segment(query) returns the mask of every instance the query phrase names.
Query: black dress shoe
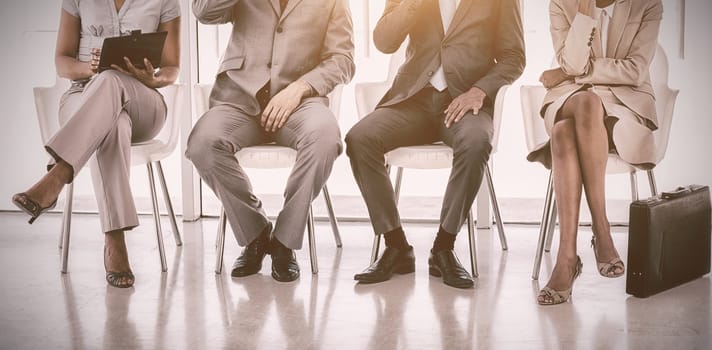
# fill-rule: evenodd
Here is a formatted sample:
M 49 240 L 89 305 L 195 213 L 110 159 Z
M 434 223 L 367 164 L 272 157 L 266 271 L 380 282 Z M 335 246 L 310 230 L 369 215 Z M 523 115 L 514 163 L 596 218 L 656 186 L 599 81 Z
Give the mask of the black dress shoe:
M 442 250 L 434 252 L 432 250 L 428 261 L 430 275 L 437 277 L 442 277 L 444 284 L 457 288 L 471 288 L 474 286 L 474 282 L 466 269 L 462 266 L 453 250 Z
M 272 260 L 272 277 L 279 282 L 290 282 L 298 279 L 300 275 L 300 271 L 294 251 L 288 248 L 276 239 L 272 239 L 272 244 L 271 252 Z
M 362 283 L 374 283 L 386 281 L 390 279 L 394 273 L 403 274 L 411 273 L 415 271 L 415 258 L 412 245 L 405 249 L 399 249 L 391 247 L 386 247 L 381 258 L 374 263 L 361 273 L 354 275 L 354 279 Z
M 270 222 L 258 237 L 245 247 L 240 255 L 233 264 L 231 272 L 231 276 L 236 277 L 243 277 L 258 273 L 262 267 L 262 262 L 270 247 L 272 226 Z

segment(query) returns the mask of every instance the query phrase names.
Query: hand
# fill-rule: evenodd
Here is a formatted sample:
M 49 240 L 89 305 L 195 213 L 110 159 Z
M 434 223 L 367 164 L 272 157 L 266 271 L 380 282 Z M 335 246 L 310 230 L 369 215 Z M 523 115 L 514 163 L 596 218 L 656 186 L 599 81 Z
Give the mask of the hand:
M 566 80 L 570 78 L 560 67 L 558 68 L 552 69 L 544 71 L 538 80 L 544 85 L 545 88 L 549 89 L 558 85 Z
M 99 64 L 101 55 L 101 48 L 92 48 L 90 52 L 91 56 L 90 62 L 89 63 L 89 67 L 91 72 L 90 76 L 92 76 L 98 73 Z
M 133 65 L 131 61 L 127 57 L 123 57 L 127 68 L 125 70 L 118 65 L 112 64 L 112 68 L 134 77 L 145 85 L 149 87 L 154 88 L 158 86 L 158 82 L 155 73 L 155 69 L 151 63 L 148 59 L 144 58 L 144 69 L 140 69 Z
M 298 80 L 289 85 L 273 97 L 264 109 L 261 119 L 261 126 L 268 132 L 275 132 L 283 126 L 304 97 L 312 90 L 311 86 L 307 83 Z
M 459 122 L 466 113 L 472 111 L 476 116 L 483 105 L 486 95 L 482 90 L 477 87 L 472 87 L 471 89 L 455 98 L 449 105 L 444 112 L 446 114 L 445 121 L 446 128 L 449 128 L 453 124 Z

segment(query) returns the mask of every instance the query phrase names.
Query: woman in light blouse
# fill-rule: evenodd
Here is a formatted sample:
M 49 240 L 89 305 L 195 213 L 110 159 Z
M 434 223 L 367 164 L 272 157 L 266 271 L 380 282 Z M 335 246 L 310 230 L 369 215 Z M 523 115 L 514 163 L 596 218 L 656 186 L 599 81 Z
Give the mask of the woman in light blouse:
M 138 219 L 129 184 L 130 144 L 152 139 L 161 129 L 166 119 L 166 107 L 162 96 L 156 89 L 173 83 L 177 78 L 179 67 L 180 10 L 178 0 L 63 0 L 55 57 L 58 76 L 72 80 L 72 86 L 61 98 L 59 111 L 60 129 L 45 146 L 52 159 L 49 171 L 37 182 L 26 191 L 13 196 L 13 202 L 31 216 L 30 224 L 45 211 L 54 207 L 58 196 L 65 184 L 70 183 L 85 164 L 89 162 L 103 230 L 105 234 L 104 261 L 107 282 L 113 286 L 122 288 L 131 287 L 134 282 L 124 239 L 124 232 L 138 226 Z M 148 62 L 131 62 L 125 58 L 126 66 L 98 72 L 100 49 L 104 38 L 130 34 L 134 30 L 145 32 L 167 31 L 167 37 L 163 51 L 160 69 L 156 69 Z
M 545 71 L 539 79 L 548 90 L 541 112 L 551 141 L 529 154 L 528 159 L 541 162 L 552 167 L 560 230 L 560 243 L 555 267 L 547 284 L 540 292 L 537 300 L 540 305 L 551 305 L 566 302 L 570 298 L 574 281 L 581 274 L 582 264 L 577 254 L 576 241 L 582 188 L 591 212 L 593 235 L 591 241 L 598 272 L 605 277 L 621 277 L 626 270 L 613 243 L 605 205 L 605 172 L 609 153 L 616 154 L 626 162 L 644 168 L 652 168 L 655 164 L 653 130 L 657 129 L 654 96 L 650 80 L 649 67 L 657 46 L 657 39 L 662 12 L 661 0 L 551 0 L 550 9 L 552 38 L 559 68 Z

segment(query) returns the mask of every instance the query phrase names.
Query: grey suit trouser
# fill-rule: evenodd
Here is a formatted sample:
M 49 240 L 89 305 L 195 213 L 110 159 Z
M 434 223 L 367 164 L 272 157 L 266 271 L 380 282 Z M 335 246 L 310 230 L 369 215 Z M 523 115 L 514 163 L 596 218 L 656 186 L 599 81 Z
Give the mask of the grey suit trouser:
M 267 132 L 260 125 L 260 116 L 250 116 L 234 106 L 222 104 L 212 107 L 198 120 L 189 137 L 186 157 L 192 161 L 202 178 L 222 202 L 229 223 L 239 245 L 244 246 L 254 241 L 269 222 L 261 202 L 253 192 L 249 179 L 234 154 L 243 148 L 271 142 L 295 149 L 297 153 L 296 161 L 286 185 L 283 208 L 279 214 L 272 235 L 290 249 L 301 249 L 310 204 L 317 197 L 329 176 L 334 162 L 342 148 L 339 128 L 335 118 L 327 106 L 325 98 L 308 98 L 303 101 L 292 114 L 282 128 L 273 133 Z
M 386 169 L 384 154 L 399 147 L 426 144 L 441 141 L 453 148 L 453 164 L 443 201 L 440 217 L 440 224 L 449 233 L 456 234 L 466 219 L 482 180 L 485 165 L 489 158 L 493 128 L 491 113 L 486 110 L 480 110 L 476 116 L 470 111 L 457 123 L 446 129 L 444 123 L 444 111 L 452 99 L 447 91 L 439 92 L 431 87 L 427 87 L 407 100 L 392 106 L 379 108 L 357 123 L 346 135 L 347 152 L 355 179 L 365 200 L 375 233 L 382 234 L 393 230 L 401 226 L 393 188 Z
M 132 229 L 138 225 L 138 218 L 130 186 L 131 144 L 150 140 L 158 134 L 165 122 L 166 108 L 162 95 L 157 91 L 147 87 L 135 78 L 114 70 L 107 70 L 94 77 L 83 89 L 73 87 L 64 94 L 60 102 L 59 115 L 61 127 L 45 146 L 47 150 L 56 160 L 61 159 L 71 165 L 75 175 L 89 162 L 103 232 Z

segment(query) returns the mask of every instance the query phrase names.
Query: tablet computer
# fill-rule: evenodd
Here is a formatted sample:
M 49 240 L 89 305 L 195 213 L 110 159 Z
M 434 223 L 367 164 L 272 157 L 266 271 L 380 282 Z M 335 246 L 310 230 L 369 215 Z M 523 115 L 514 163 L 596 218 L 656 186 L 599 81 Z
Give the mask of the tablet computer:
M 167 32 L 140 33 L 140 31 L 134 31 L 129 36 L 112 37 L 104 39 L 99 64 L 99 71 L 110 69 L 112 64 L 127 69 L 123 57 L 129 58 L 133 65 L 141 69 L 145 68 L 144 63 L 144 58 L 147 58 L 155 68 L 160 67 L 163 48 L 165 43 Z

